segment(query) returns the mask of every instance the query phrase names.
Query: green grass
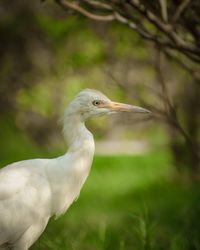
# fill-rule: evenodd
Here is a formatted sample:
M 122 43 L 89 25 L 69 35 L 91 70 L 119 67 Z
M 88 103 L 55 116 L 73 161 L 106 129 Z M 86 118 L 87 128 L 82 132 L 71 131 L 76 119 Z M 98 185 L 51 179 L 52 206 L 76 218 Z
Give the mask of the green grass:
M 200 243 L 199 236 L 200 231 L 199 214 L 200 210 L 198 186 L 191 185 L 188 183 L 181 183 L 172 178 L 173 174 L 172 167 L 170 167 L 170 156 L 165 152 L 152 152 L 147 155 L 130 157 L 124 156 L 96 156 L 93 165 L 91 173 L 84 187 L 78 200 L 70 208 L 65 215 L 61 216 L 58 220 L 51 220 L 47 228 L 36 244 L 31 248 L 34 250 L 38 249 L 95 250 L 135 250 L 164 249 L 177 250 L 200 249 Z

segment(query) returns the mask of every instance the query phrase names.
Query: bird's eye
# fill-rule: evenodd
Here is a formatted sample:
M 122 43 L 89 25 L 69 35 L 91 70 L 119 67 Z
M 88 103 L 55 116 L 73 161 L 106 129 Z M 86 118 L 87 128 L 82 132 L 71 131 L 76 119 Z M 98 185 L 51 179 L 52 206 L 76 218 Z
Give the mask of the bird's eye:
M 95 100 L 91 103 L 95 106 L 98 106 L 101 102 L 99 100 Z

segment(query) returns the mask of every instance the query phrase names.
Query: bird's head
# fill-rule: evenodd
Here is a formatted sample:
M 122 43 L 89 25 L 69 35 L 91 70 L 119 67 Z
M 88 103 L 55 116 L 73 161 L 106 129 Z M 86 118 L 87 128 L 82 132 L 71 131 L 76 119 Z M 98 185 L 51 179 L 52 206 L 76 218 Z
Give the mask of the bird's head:
M 136 106 L 112 101 L 102 93 L 96 90 L 89 89 L 85 89 L 80 92 L 70 104 L 67 110 L 68 114 L 75 114 L 80 116 L 81 120 L 85 121 L 87 119 L 92 117 L 96 117 L 104 115 L 109 114 L 120 112 L 124 112 L 143 113 L 150 113 L 150 111 L 146 109 Z

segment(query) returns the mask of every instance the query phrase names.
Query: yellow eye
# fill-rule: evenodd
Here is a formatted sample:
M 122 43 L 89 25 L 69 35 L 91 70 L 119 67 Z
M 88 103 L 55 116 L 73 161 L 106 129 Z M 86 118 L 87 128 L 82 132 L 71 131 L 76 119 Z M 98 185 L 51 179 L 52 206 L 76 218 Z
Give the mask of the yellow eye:
M 95 106 L 98 106 L 101 102 L 102 101 L 96 100 L 95 100 L 91 103 Z

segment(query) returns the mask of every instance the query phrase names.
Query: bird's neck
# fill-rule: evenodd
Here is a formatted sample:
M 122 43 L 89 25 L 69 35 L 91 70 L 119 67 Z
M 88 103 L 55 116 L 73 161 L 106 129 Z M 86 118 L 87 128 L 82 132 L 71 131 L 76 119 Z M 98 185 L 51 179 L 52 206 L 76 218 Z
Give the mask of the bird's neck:
M 93 136 L 89 130 L 86 127 L 84 122 L 79 115 L 67 113 L 65 115 L 64 122 L 64 126 L 63 130 L 65 139 L 68 144 L 69 148 L 68 147 L 68 152 L 71 152 L 78 151 L 84 148 L 85 144 L 85 142 L 90 142 L 90 144 L 94 144 L 93 137 Z
M 83 121 L 76 115 L 69 114 L 65 114 L 64 123 L 64 135 L 67 142 L 69 146 L 68 152 L 64 155 L 56 159 L 56 163 L 51 167 L 48 175 L 51 182 L 52 193 L 53 197 L 52 210 L 52 215 L 54 214 L 58 216 L 63 213 L 78 196 L 83 185 L 89 173 L 93 158 L 94 152 L 94 142 L 92 134 L 87 129 Z M 59 164 L 59 170 L 57 169 Z

